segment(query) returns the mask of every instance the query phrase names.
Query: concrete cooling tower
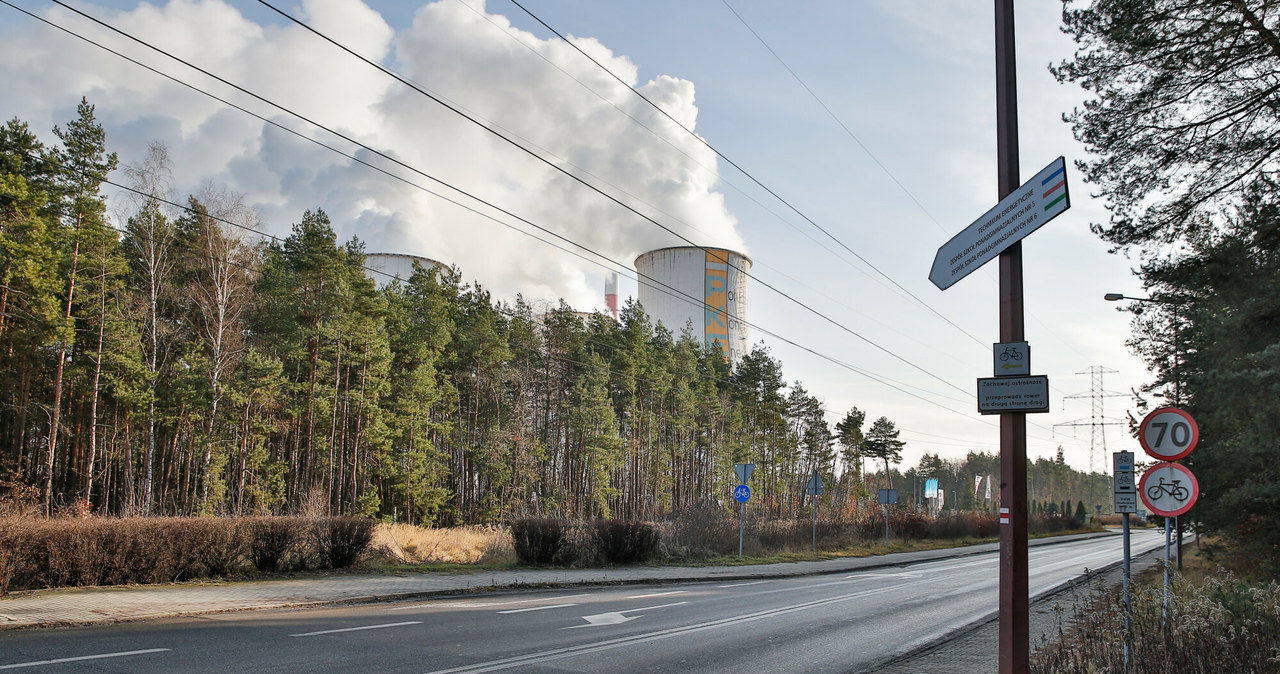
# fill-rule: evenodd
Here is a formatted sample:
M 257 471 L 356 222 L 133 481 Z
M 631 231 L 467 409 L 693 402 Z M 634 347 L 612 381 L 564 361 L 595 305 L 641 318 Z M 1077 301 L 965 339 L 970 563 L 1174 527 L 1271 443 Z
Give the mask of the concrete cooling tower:
M 365 275 L 375 281 L 379 288 L 388 285 L 394 277 L 400 279 L 402 283 L 407 282 L 413 274 L 413 262 L 418 262 L 426 271 L 434 267 L 445 267 L 442 263 L 428 258 L 414 255 L 395 253 L 366 253 L 364 263 Z
M 736 364 L 750 347 L 747 325 L 747 273 L 752 261 L 740 253 L 724 249 L 707 249 L 695 247 L 673 247 L 654 250 L 641 255 L 634 261 L 639 275 L 639 302 L 655 323 L 660 322 L 678 338 L 686 323 L 691 322 L 695 335 L 709 345 L 717 345 L 727 356 L 731 363 Z

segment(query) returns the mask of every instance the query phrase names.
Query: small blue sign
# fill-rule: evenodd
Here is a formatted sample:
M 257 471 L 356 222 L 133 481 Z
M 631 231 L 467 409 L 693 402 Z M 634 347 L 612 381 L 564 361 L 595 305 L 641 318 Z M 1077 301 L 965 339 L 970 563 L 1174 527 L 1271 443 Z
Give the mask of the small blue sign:
M 749 499 L 751 495 L 751 489 L 746 485 L 738 485 L 734 491 L 734 497 L 737 502 L 742 503 L 746 503 Z

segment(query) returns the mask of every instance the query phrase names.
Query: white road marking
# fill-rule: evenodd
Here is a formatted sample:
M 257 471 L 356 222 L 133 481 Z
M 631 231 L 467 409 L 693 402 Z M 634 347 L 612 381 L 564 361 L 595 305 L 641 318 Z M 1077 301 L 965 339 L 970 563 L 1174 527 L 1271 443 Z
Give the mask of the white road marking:
M 680 590 L 676 591 L 672 591 L 639 595 L 625 597 L 628 599 L 635 599 L 680 594 L 689 592 L 686 590 Z
M 578 625 L 562 628 L 560 629 L 574 629 L 587 627 L 613 625 L 630 621 L 643 616 L 643 615 L 631 617 L 622 615 L 625 613 L 653 610 L 686 604 L 689 602 L 679 602 L 675 603 L 641 608 L 631 609 L 625 609 L 621 611 L 581 616 L 589 623 L 586 625 Z
M 733 584 L 723 585 L 716 586 L 719 588 L 730 588 L 747 586 L 761 584 L 765 583 L 770 581 L 761 580 L 761 581 L 746 582 Z
M 385 611 L 398 611 L 419 608 L 479 608 L 512 605 L 542 601 L 559 601 L 589 596 L 588 593 L 565 596 L 551 597 L 540 597 L 528 599 L 504 601 L 443 602 L 431 602 L 386 608 Z
M 150 649 L 80 656 L 28 662 L 0 665 L 0 670 L 15 669 L 48 665 L 92 660 L 122 657 L 171 651 L 167 648 Z
M 564 604 L 560 604 L 544 606 L 529 607 L 518 609 L 513 609 L 496 612 L 502 614 L 511 614 L 545 610 L 576 606 L 578 604 L 572 603 L 568 603 Z
M 294 637 L 304 637 L 329 634 L 359 631 L 421 624 L 421 621 L 408 621 L 402 622 L 337 629 L 319 631 L 290 635 Z

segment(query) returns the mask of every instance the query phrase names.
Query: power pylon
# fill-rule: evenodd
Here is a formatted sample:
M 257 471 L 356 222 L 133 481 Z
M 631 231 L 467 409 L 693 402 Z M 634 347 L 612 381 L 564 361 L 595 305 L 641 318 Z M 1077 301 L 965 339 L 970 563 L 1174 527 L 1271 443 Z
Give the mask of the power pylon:
M 1090 392 L 1065 396 L 1065 399 L 1091 398 L 1091 418 L 1055 424 L 1054 428 L 1061 426 L 1072 427 L 1089 426 L 1091 431 L 1089 471 L 1106 473 L 1106 448 L 1105 427 L 1111 425 L 1123 425 L 1123 420 L 1106 417 L 1104 413 L 1104 399 L 1110 397 L 1128 397 L 1128 394 L 1104 390 L 1103 385 L 1103 375 L 1109 373 L 1118 373 L 1118 371 L 1099 366 L 1092 366 L 1076 374 L 1089 374 L 1091 381 Z

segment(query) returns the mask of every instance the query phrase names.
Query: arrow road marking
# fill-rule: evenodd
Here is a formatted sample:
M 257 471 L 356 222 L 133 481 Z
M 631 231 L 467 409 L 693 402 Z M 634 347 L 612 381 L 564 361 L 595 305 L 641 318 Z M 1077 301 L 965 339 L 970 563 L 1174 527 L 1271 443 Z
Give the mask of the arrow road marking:
M 641 608 L 631 609 L 626 609 L 622 611 L 583 616 L 581 617 L 589 623 L 585 625 L 578 625 L 562 628 L 560 629 L 574 629 L 586 627 L 602 626 L 619 624 L 627 622 L 643 616 L 644 615 L 632 616 L 624 616 L 623 613 L 654 610 L 664 608 L 676 606 L 688 603 L 689 602 L 678 602 L 676 603 Z

